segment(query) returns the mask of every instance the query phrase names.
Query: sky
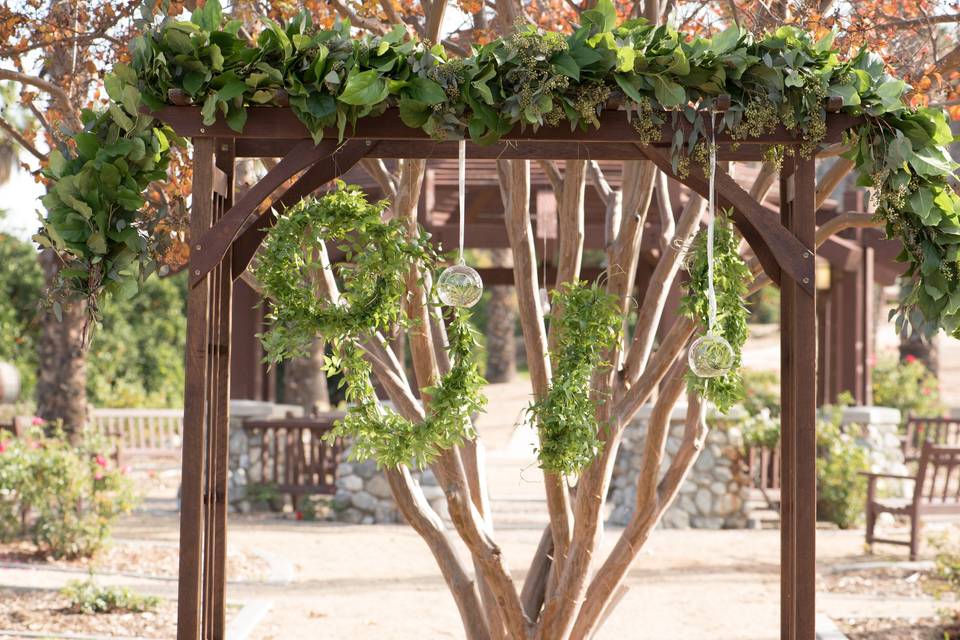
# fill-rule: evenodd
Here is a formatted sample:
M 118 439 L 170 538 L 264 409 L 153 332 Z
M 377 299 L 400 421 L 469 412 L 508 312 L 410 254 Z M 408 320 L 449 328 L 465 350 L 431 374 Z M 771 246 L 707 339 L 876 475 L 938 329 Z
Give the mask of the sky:
M 0 217 L 0 230 L 23 239 L 29 239 L 39 226 L 37 212 L 41 207 L 39 199 L 44 193 L 43 185 L 36 184 L 31 174 L 18 168 L 13 173 L 9 182 L 0 187 L 0 211 L 6 210 L 6 217 Z M 22 153 L 21 158 L 28 162 L 28 154 Z

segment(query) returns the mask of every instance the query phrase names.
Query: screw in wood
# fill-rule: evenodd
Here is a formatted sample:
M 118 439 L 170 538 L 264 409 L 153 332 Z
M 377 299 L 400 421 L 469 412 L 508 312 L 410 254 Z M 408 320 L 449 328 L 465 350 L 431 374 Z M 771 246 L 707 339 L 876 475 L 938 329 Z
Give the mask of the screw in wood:
M 803 284 L 809 284 L 810 282 L 810 278 L 808 277 L 803 277 L 802 280 Z
M 199 276 L 201 273 L 202 272 L 198 269 L 194 270 L 194 276 Z

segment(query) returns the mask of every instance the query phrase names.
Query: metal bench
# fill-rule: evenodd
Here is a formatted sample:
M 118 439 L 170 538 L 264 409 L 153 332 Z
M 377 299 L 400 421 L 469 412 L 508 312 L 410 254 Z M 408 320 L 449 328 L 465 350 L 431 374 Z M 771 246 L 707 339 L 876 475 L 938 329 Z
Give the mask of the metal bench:
M 881 473 L 864 473 L 868 480 L 866 504 L 866 541 L 871 550 L 874 543 L 892 544 L 909 546 L 911 560 L 916 560 L 918 553 L 922 520 L 928 516 L 951 515 L 960 515 L 960 447 L 946 447 L 927 441 L 922 445 L 917 474 L 913 476 Z M 886 513 L 909 518 L 910 532 L 909 540 L 898 540 L 876 537 L 874 531 L 878 515 Z M 909 498 L 877 498 L 877 479 L 885 478 L 915 481 L 913 495 Z

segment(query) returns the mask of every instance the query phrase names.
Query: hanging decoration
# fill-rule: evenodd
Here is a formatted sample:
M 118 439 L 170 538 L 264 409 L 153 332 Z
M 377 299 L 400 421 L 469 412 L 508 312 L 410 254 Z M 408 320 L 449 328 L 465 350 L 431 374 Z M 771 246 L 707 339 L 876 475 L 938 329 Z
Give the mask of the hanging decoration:
M 474 435 L 470 416 L 484 408 L 486 400 L 481 391 L 485 382 L 479 372 L 476 333 L 469 321 L 469 313 L 455 307 L 449 314 L 449 351 L 452 367 L 431 391 L 432 398 L 425 420 L 415 423 L 380 404 L 371 381 L 372 367 L 365 355 L 365 345 L 377 335 L 388 335 L 409 322 L 402 312 L 408 274 L 414 267 L 423 272 L 432 268 L 437 260 L 425 233 L 410 238 L 405 222 L 396 218 L 386 221 L 381 218 L 387 202 L 369 203 L 360 189 L 337 180 L 337 189 L 318 199 L 308 197 L 282 213 L 265 238 L 253 273 L 262 286 L 268 310 L 267 331 L 259 336 L 270 361 L 277 362 L 306 354 L 318 335 L 329 341 L 333 352 L 325 360 L 326 373 L 341 375 L 349 408 L 345 417 L 335 425 L 328 438 L 348 437 L 353 444 L 350 455 L 357 459 L 373 459 L 386 466 L 409 464 L 422 467 L 430 463 L 440 451 L 456 446 Z M 315 285 L 329 269 L 335 269 L 341 283 L 338 301 L 315 291 Z M 321 259 L 328 241 L 344 250 L 344 261 L 333 267 Z
M 688 360 L 691 371 L 697 376 L 703 378 L 713 378 L 727 375 L 735 364 L 735 354 L 729 342 L 716 332 L 717 312 L 717 300 L 715 287 L 714 264 L 715 222 L 715 176 L 717 168 L 715 128 L 716 122 L 715 115 L 712 111 L 710 125 L 711 137 L 709 153 L 709 183 L 707 237 L 706 243 L 708 317 L 707 322 L 707 333 L 694 341 L 688 352 Z
M 446 268 L 440 275 L 437 281 L 437 293 L 443 304 L 453 307 L 463 307 L 468 308 L 474 306 L 481 298 L 483 291 L 482 279 L 477 271 L 465 263 L 464 252 L 466 153 L 466 141 L 462 139 L 459 143 L 458 165 L 459 207 L 459 236 L 458 259 L 456 264 Z

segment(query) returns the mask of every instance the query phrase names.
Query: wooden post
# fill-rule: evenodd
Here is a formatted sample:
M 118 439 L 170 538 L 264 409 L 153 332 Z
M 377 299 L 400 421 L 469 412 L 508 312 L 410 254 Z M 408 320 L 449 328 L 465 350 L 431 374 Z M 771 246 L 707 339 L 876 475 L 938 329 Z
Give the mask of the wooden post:
M 816 293 L 809 293 L 800 284 L 808 285 L 814 276 L 815 248 L 815 160 L 801 158 L 785 164 L 780 182 L 782 223 L 807 249 L 803 257 L 810 262 L 809 275 L 802 276 L 804 282 L 798 283 L 783 271 L 781 286 L 781 361 L 782 425 L 781 508 L 781 640 L 814 640 L 815 635 L 816 433 Z
M 178 640 L 220 640 L 225 636 L 226 491 L 228 468 L 229 387 L 230 373 L 230 334 L 232 311 L 232 285 L 230 252 L 207 276 L 190 288 L 188 295 L 188 327 L 183 439 L 180 543 L 181 547 L 178 610 Z M 203 249 L 196 240 L 219 219 L 231 204 L 233 183 L 233 140 L 195 139 L 194 144 L 194 173 L 191 216 L 191 269 Z
M 181 493 L 179 585 L 178 590 L 178 640 L 195 640 L 200 637 L 203 599 L 201 598 L 203 534 L 204 474 L 208 387 L 207 371 L 208 355 L 208 318 L 210 314 L 210 276 L 189 289 L 187 305 L 187 328 Z M 190 224 L 191 238 L 198 238 L 212 225 L 213 213 L 214 143 L 212 139 L 200 138 L 194 140 L 194 164 L 193 191 Z M 190 269 L 194 269 L 192 252 Z

